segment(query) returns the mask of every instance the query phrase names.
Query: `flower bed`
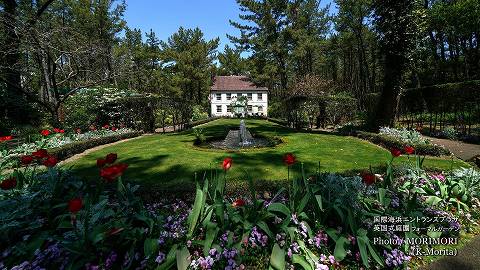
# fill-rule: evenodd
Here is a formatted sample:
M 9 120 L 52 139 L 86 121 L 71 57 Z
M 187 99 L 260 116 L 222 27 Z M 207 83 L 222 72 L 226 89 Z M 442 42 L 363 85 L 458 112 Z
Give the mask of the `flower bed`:
M 416 149 L 416 153 L 420 155 L 436 156 L 447 155 L 451 154 L 449 150 L 441 146 L 429 143 L 430 141 L 422 137 L 418 132 L 414 131 L 403 131 L 395 129 L 389 129 L 383 128 L 379 134 L 361 131 L 357 131 L 357 136 L 360 138 L 381 146 L 388 149 L 395 148 L 401 148 L 405 145 L 411 145 Z
M 225 188 L 229 171 L 235 164 L 233 159 L 226 157 L 221 166 L 222 172 L 207 173 L 210 177 L 197 181 L 194 203 L 191 208 L 183 201 L 158 201 L 145 204 L 134 193 L 138 189 L 121 178 L 128 165 L 117 162 L 117 155 L 112 153 L 97 161 L 99 180 L 82 180 L 55 166 L 57 161 L 45 150 L 35 151 L 28 159 L 30 166 L 17 168 L 11 175 L 2 175 L 0 179 L 0 231 L 0 268 L 31 269 L 257 269 L 354 269 L 363 268 L 404 269 L 414 255 L 412 248 L 427 250 L 428 244 L 407 245 L 413 239 L 455 239 L 462 230 L 468 230 L 479 217 L 480 173 L 471 169 L 456 170 L 448 173 L 429 173 L 421 169 L 422 158 L 414 156 L 415 164 L 406 164 L 394 170 L 393 165 L 402 150 L 392 149 L 386 172 L 377 175 L 368 170 L 357 176 L 346 177 L 335 174 L 315 173 L 291 178 L 291 166 L 302 166 L 293 154 L 286 154 L 283 159 L 289 186 L 274 193 L 258 195 L 250 178 L 248 191 L 236 197 L 226 197 Z M 47 164 L 48 173 L 36 173 L 34 164 Z M 405 153 L 413 153 L 415 149 L 403 147 Z M 448 229 L 444 231 L 428 230 L 434 227 Z
M 40 132 L 42 136 L 40 139 L 30 143 L 26 143 L 10 148 L 8 147 L 0 148 L 0 168 L 10 168 L 14 167 L 21 156 L 29 155 L 37 149 L 48 149 L 58 160 L 63 160 L 88 149 L 97 146 L 110 143 L 129 138 L 140 136 L 143 133 L 125 128 L 118 129 L 114 128 L 111 129 L 106 127 L 98 130 L 93 130 L 83 133 L 76 133 L 66 134 L 64 130 L 56 129 L 53 132 L 49 130 L 43 130 Z M 10 140 L 13 139 L 10 135 Z

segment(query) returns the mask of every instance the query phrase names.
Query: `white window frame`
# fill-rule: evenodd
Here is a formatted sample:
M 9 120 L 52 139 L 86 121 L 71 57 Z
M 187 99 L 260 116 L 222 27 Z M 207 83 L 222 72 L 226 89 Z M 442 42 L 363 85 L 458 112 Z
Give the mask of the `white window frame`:
M 263 93 L 258 93 L 257 96 L 257 100 L 259 101 L 263 101 Z
M 226 96 L 226 100 L 231 100 L 232 96 L 232 94 L 231 93 L 227 93 Z
M 221 93 L 216 93 L 216 99 L 217 101 L 221 101 L 222 100 L 221 95 Z
M 247 93 L 247 100 L 251 100 L 249 101 L 253 100 L 253 93 Z
M 218 113 L 222 113 L 223 111 L 222 105 L 216 105 L 216 112 Z

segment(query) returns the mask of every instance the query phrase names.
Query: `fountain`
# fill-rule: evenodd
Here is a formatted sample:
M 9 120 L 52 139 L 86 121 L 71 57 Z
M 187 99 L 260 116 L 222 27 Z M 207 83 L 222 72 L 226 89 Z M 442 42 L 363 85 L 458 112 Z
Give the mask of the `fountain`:
M 210 142 L 209 145 L 214 148 L 225 149 L 232 149 L 234 150 L 244 148 L 260 147 L 264 147 L 271 146 L 271 142 L 265 138 L 254 138 L 250 132 L 246 127 L 244 120 L 240 121 L 239 129 L 234 129 L 230 130 L 224 140 L 218 140 Z

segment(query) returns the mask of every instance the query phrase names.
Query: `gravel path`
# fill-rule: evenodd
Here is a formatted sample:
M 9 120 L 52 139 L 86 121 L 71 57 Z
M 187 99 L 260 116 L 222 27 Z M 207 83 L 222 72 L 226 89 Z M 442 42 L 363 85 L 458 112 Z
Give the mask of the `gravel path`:
M 478 236 L 472 240 L 459 250 L 457 256 L 448 257 L 444 257 L 420 269 L 424 270 L 480 270 L 480 236 Z
M 463 160 L 469 160 L 478 155 L 480 155 L 480 145 L 474 144 L 470 144 L 462 142 L 445 139 L 442 139 L 424 136 L 430 140 L 434 143 L 440 145 L 442 145 L 448 149 L 456 156 Z

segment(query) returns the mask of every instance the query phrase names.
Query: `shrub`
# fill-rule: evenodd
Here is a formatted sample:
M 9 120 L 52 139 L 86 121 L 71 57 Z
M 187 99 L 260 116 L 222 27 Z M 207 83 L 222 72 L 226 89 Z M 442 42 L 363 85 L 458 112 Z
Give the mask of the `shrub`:
M 381 146 L 387 149 L 397 148 L 402 150 L 406 143 L 405 142 L 391 136 L 373 133 L 360 131 L 356 135 L 360 138 Z M 441 146 L 433 144 L 413 144 L 409 146 L 413 146 L 415 149 L 417 154 L 422 155 L 436 156 L 447 155 L 451 154 L 449 150 Z
M 194 122 L 196 121 L 208 119 L 208 113 L 204 111 L 203 107 L 200 105 L 194 105 L 192 109 L 193 110 L 192 117 L 191 121 Z
M 378 134 L 388 136 L 396 139 L 400 141 L 405 144 L 412 145 L 416 145 L 429 144 L 430 142 L 429 140 L 424 138 L 420 133 L 414 130 L 410 130 L 403 128 L 404 129 L 400 129 L 385 127 L 381 127 Z
M 199 145 L 203 144 L 206 140 L 206 138 L 203 132 L 203 129 L 199 128 L 193 128 L 193 132 L 195 137 L 194 145 Z
M 84 141 L 79 141 L 64 145 L 60 147 L 50 149 L 50 152 L 54 155 L 60 160 L 63 160 L 85 151 L 91 148 L 98 146 L 115 142 L 126 139 L 137 137 L 143 134 L 141 132 L 137 132 L 133 131 L 131 132 L 117 135 L 113 135 L 105 137 L 96 138 Z

